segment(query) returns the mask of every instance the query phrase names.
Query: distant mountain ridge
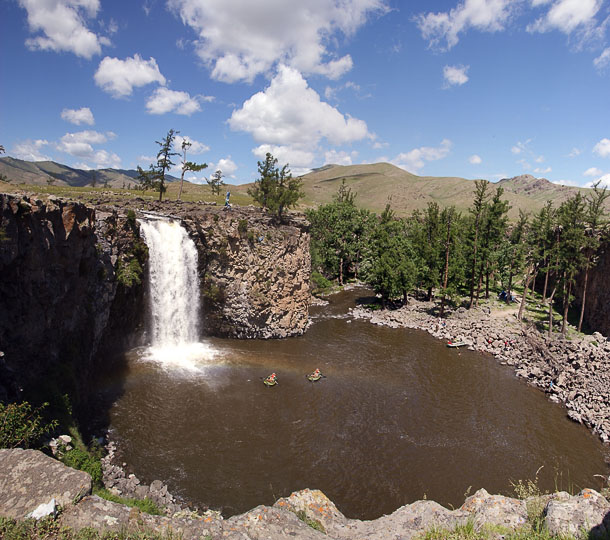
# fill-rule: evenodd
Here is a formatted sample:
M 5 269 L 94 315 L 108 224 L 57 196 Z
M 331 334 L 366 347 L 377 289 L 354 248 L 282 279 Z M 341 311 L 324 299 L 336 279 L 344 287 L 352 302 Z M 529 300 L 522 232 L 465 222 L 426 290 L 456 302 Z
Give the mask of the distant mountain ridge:
M 418 176 L 388 163 L 377 163 L 349 166 L 329 165 L 316 169 L 301 177 L 305 194 L 305 205 L 314 206 L 331 202 L 344 179 L 351 191 L 357 194 L 356 203 L 378 213 L 382 211 L 388 202 L 399 216 L 409 215 L 413 210 L 426 208 L 428 202 L 436 202 L 442 207 L 455 205 L 458 210 L 466 211 L 472 203 L 474 184 L 472 180 L 456 177 L 438 177 Z M 564 186 L 555 184 L 543 178 L 536 178 L 530 175 L 521 175 L 511 178 L 505 178 L 491 185 L 490 194 L 498 185 L 504 188 L 504 197 L 510 204 L 509 218 L 515 219 L 520 209 L 527 212 L 534 212 L 543 207 L 547 200 L 552 200 L 556 207 L 580 190 L 584 195 L 590 189 Z
M 301 177 L 305 196 L 299 207 L 314 207 L 331 202 L 343 181 L 357 195 L 356 204 L 377 213 L 382 212 L 388 202 L 398 216 L 408 215 L 416 209 L 424 210 L 429 202 L 436 202 L 442 207 L 455 205 L 458 210 L 465 211 L 471 206 L 474 187 L 474 181 L 458 177 L 440 177 L 418 176 L 389 163 L 377 163 L 345 166 L 330 164 L 314 169 Z M 550 200 L 557 206 L 577 192 L 588 193 L 590 189 L 564 186 L 552 183 L 545 178 L 536 178 L 530 175 L 522 175 L 503 179 L 491 185 L 490 194 L 498 185 L 505 189 L 504 197 L 511 206 L 509 217 L 516 220 L 520 209 L 526 212 L 536 212 Z M 80 187 L 92 185 L 93 171 L 74 168 L 51 161 L 31 162 L 3 156 L 0 160 L 0 174 L 5 175 L 14 185 L 19 183 L 45 185 L 50 176 L 55 185 L 66 185 Z M 138 171 L 108 168 L 95 170 L 96 185 L 101 186 L 107 181 L 110 187 L 119 188 L 135 186 Z M 250 184 L 231 185 L 231 191 L 245 195 Z M 169 182 L 180 180 L 172 176 L 167 176 Z M 610 199 L 606 205 L 610 212 Z
M 2 157 L 0 161 L 0 173 L 7 177 L 10 182 L 17 184 L 23 183 L 28 184 L 44 185 L 48 183 L 49 177 L 53 179 L 53 185 L 67 185 L 75 187 L 82 187 L 91 185 L 95 178 L 96 185 L 100 186 L 106 183 L 112 187 L 119 188 L 137 184 L 137 179 L 138 174 L 136 170 L 115 169 L 111 168 L 92 170 L 86 170 L 74 168 L 51 161 L 31 162 L 10 157 Z M 171 175 L 165 176 L 169 182 L 179 180 Z

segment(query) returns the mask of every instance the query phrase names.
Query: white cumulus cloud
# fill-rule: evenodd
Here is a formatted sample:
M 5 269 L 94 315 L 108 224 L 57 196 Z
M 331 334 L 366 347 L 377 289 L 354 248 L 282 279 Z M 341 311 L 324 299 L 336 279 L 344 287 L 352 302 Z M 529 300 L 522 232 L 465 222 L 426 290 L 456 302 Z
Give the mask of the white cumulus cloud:
M 594 65 L 597 69 L 602 70 L 610 64 L 610 47 L 604 49 L 602 53 L 593 61 Z
M 459 66 L 450 66 L 446 65 L 443 69 L 443 74 L 445 82 L 445 87 L 456 86 L 460 86 L 466 83 L 470 79 L 466 74 L 470 66 L 457 65 Z
M 603 3 L 602 0 L 555 0 L 548 11 L 544 16 L 539 18 L 533 23 L 527 26 L 528 32 L 545 32 L 556 29 L 568 34 L 580 27 L 595 24 L 594 18 Z M 538 4 L 545 4 L 550 2 L 538 2 Z
M 232 177 L 238 168 L 238 167 L 235 163 L 231 158 L 231 156 L 221 159 L 213 166 L 213 171 L 220 170 L 224 176 Z
M 594 147 L 593 152 L 601 157 L 610 157 L 610 139 L 604 138 L 598 142 Z
M 352 165 L 353 161 L 358 155 L 356 151 L 353 151 L 349 153 L 345 151 L 337 151 L 334 149 L 325 152 L 325 164 L 350 165 Z
M 597 177 L 602 175 L 603 171 L 595 167 L 592 167 L 583 172 L 583 176 Z
M 86 130 L 81 132 L 67 133 L 62 136 L 58 143 L 55 145 L 58 150 L 95 164 L 95 168 L 119 167 L 121 162 L 120 158 L 117 154 L 101 149 L 94 149 L 93 145 L 103 144 L 109 140 L 113 139 L 117 136 L 112 132 L 101 133 L 93 130 Z
M 188 136 L 175 135 L 175 140 L 174 147 L 177 151 L 181 151 L 182 143 L 184 141 L 188 141 L 191 145 L 187 151 L 187 160 L 189 155 L 199 155 L 206 152 L 210 150 L 209 146 L 203 143 L 193 139 Z
M 282 63 L 292 66 L 306 74 L 316 73 L 335 79 L 352 69 L 352 58 L 348 55 L 338 57 L 329 47 L 335 43 L 338 36 L 351 36 L 373 13 L 385 13 L 388 9 L 386 0 L 313 0 L 305 2 L 298 0 L 259 0 L 255 2 L 246 2 L 242 0 L 167 0 L 168 7 L 199 36 L 196 42 L 197 54 L 211 70 L 212 78 L 226 82 L 251 81 L 259 74 L 268 72 L 277 64 Z
M 597 180 L 586 183 L 584 187 L 592 188 L 593 186 L 599 182 L 599 188 L 603 188 L 605 187 L 609 189 L 610 189 L 610 173 L 603 175 L 597 179 Z
M 197 97 L 191 97 L 187 92 L 181 91 L 175 91 L 164 87 L 161 87 L 156 89 L 151 97 L 147 101 L 146 105 L 147 111 L 151 114 L 164 114 L 170 112 L 174 112 L 178 114 L 189 116 L 194 113 L 200 111 L 201 107 Z
M 476 154 L 471 156 L 470 157 L 468 161 L 472 164 L 477 165 L 482 163 L 482 158 Z
M 79 109 L 68 109 L 64 108 L 61 113 L 61 118 L 64 120 L 76 125 L 86 124 L 89 125 L 94 125 L 94 118 L 91 110 L 87 107 L 83 107 Z
M 503 30 L 505 24 L 509 19 L 517 3 L 512 0 L 465 0 L 448 12 L 444 12 L 421 14 L 416 17 L 417 24 L 422 34 L 423 38 L 429 41 L 430 46 L 437 47 L 443 50 L 449 50 L 459 42 L 459 34 L 473 28 L 482 31 L 493 32 Z
M 131 95 L 134 87 L 139 87 L 156 82 L 164 86 L 167 80 L 160 72 L 155 59 L 151 57 L 149 60 L 145 60 L 136 53 L 133 57 L 129 57 L 123 60 L 117 58 L 105 57 L 100 63 L 94 76 L 95 84 L 116 98 L 125 97 Z
M 407 152 L 401 153 L 390 162 L 411 172 L 418 171 L 424 167 L 426 162 L 439 160 L 445 158 L 449 153 L 453 143 L 447 139 L 443 139 L 438 147 L 421 147 L 413 149 Z
M 16 158 L 29 161 L 47 161 L 52 159 L 49 156 L 42 153 L 42 149 L 50 143 L 44 139 L 37 139 L 33 140 L 29 139 L 15 144 L 11 152 Z
M 257 93 L 247 100 L 240 109 L 234 110 L 228 122 L 231 129 L 250 133 L 256 142 L 262 144 L 255 151 L 256 156 L 272 150 L 273 155 L 282 161 L 286 160 L 294 166 L 307 167 L 313 162 L 318 145 L 323 138 L 335 145 L 350 143 L 371 137 L 365 122 L 342 113 L 327 103 L 322 101 L 316 91 L 310 88 L 300 72 L 293 68 L 285 66 L 280 66 L 277 74 L 265 90 Z
M 100 6 L 99 0 L 19 0 L 19 4 L 27 11 L 27 18 L 30 32 L 41 34 L 26 40 L 26 46 L 32 50 L 46 50 L 71 52 L 78 56 L 89 59 L 93 56 L 101 53 L 101 46 L 110 44 L 109 39 L 97 35 L 86 27 L 86 18 L 94 18 L 98 13 Z

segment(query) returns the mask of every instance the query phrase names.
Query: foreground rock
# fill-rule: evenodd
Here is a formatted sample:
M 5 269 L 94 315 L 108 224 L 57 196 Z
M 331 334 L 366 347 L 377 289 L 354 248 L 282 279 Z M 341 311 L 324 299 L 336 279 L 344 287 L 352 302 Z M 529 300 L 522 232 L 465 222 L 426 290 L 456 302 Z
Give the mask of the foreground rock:
M 329 539 L 408 540 L 434 527 L 448 529 L 471 522 L 478 528 L 485 526 L 500 526 L 504 530 L 516 530 L 527 525 L 527 508 L 530 501 L 545 505 L 543 515 L 549 531 L 554 534 L 579 534 L 585 530 L 593 538 L 606 535 L 610 528 L 610 503 L 599 493 L 586 489 L 576 496 L 563 493 L 524 501 L 487 493 L 483 488 L 467 499 L 460 509 L 449 510 L 432 501 L 419 501 L 403 506 L 391 514 L 369 521 L 347 519 L 321 491 L 305 489 L 278 500 L 272 507 L 259 506 L 246 513 L 225 520 L 217 513 L 200 514 L 183 510 L 167 516 L 153 516 L 132 508 L 90 495 L 91 479 L 86 473 L 75 471 L 37 451 L 0 450 L 0 515 L 22 519 L 42 502 L 56 498 L 62 506 L 61 525 L 77 531 L 91 527 L 101 532 L 126 532 L 141 533 L 146 530 L 188 539 L 235 539 L 292 538 L 304 540 Z
M 91 494 L 92 484 L 90 474 L 72 469 L 38 451 L 17 449 L 0 449 L 0 515 L 15 518 L 24 518 L 42 504 L 48 504 L 53 498 L 62 508 L 69 508 L 75 505 L 86 495 Z
M 610 341 L 598 333 L 572 341 L 563 339 L 556 333 L 551 337 L 542 334 L 532 325 L 522 325 L 516 318 L 516 308 L 492 310 L 488 307 L 470 309 L 458 308 L 441 321 L 431 314 L 436 306 L 431 302 L 411 301 L 410 305 L 394 310 L 373 311 L 363 308 L 353 309 L 351 313 L 355 318 L 368 319 L 371 323 L 396 328 L 411 328 L 423 330 L 442 340 L 467 343 L 468 349 L 492 354 L 500 362 L 514 367 L 515 373 L 546 393 L 550 400 L 565 406 L 571 419 L 587 426 L 605 442 L 610 442 Z

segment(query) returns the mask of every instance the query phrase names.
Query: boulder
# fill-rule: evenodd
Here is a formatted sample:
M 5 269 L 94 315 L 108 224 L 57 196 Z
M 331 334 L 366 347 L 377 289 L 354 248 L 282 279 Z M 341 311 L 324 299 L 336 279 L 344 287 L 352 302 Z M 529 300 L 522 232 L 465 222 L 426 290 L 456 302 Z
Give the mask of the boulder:
M 585 489 L 576 496 L 566 499 L 555 499 L 548 502 L 544 511 L 546 525 L 550 533 L 557 535 L 578 535 L 585 529 L 590 538 L 606 538 L 610 531 L 610 502 L 597 492 L 590 489 Z
M 499 495 L 491 495 L 484 489 L 479 489 L 475 494 L 468 498 L 466 500 L 460 509 L 468 512 L 473 516 L 476 526 L 482 526 L 483 524 L 496 525 L 515 529 L 524 525 L 527 521 L 528 516 L 526 504 L 524 501 Z
M 90 475 L 84 472 L 75 470 L 64 465 L 60 462 L 36 450 L 10 449 L 1 449 L 0 454 L 0 515 L 19 519 L 36 510 L 40 505 L 47 504 L 52 498 L 60 506 L 65 509 L 75 504 L 86 495 L 91 493 L 92 483 Z

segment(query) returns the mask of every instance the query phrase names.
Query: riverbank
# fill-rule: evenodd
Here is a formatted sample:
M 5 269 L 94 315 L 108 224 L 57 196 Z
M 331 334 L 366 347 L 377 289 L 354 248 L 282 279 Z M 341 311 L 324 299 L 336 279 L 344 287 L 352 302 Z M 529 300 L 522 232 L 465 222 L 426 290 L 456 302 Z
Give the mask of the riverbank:
M 374 324 L 397 328 L 409 328 L 422 330 L 441 340 L 456 343 L 463 342 L 468 349 L 491 354 L 502 364 L 513 366 L 516 374 L 546 393 L 551 401 L 562 404 L 566 407 L 569 418 L 585 425 L 605 443 L 610 442 L 610 340 L 598 333 L 569 340 L 556 333 L 551 337 L 541 334 L 532 323 L 522 324 L 517 319 L 517 307 L 507 308 L 497 302 L 468 310 L 462 307 L 446 312 L 446 319 L 438 319 L 437 303 L 410 300 L 409 304 L 398 309 L 374 310 L 367 307 L 353 308 L 350 313 L 354 318 L 368 320 Z M 457 348 L 455 354 L 460 354 Z
M 413 539 L 448 538 L 451 530 L 462 528 L 473 530 L 466 538 L 519 540 L 523 538 L 546 539 L 606 538 L 610 529 L 610 503 L 601 493 L 585 488 L 577 496 L 562 492 L 544 495 L 530 489 L 534 484 L 526 486 L 521 499 L 491 495 L 482 488 L 466 499 L 460 508 L 450 510 L 433 501 L 421 500 L 402 506 L 392 513 L 370 521 L 347 519 L 321 491 L 305 489 L 278 500 L 271 506 L 258 506 L 247 512 L 227 519 L 218 514 L 200 514 L 182 511 L 162 516 L 153 515 L 92 495 L 92 479 L 87 473 L 71 469 L 37 450 L 0 450 L 0 536 L 9 540 L 25 538 L 107 538 L 116 535 L 121 538 L 243 539 L 279 538 L 316 539 L 355 539 L 384 540 L 390 538 Z

